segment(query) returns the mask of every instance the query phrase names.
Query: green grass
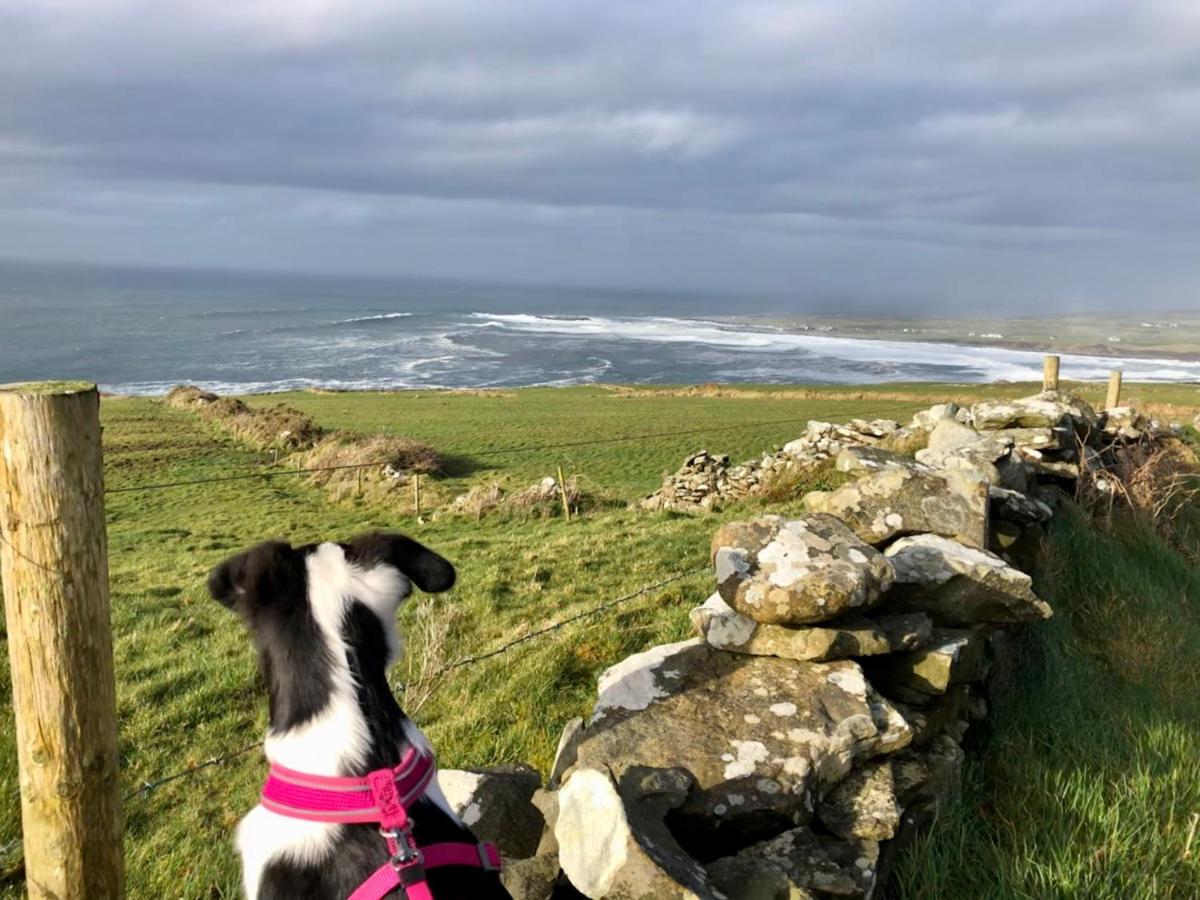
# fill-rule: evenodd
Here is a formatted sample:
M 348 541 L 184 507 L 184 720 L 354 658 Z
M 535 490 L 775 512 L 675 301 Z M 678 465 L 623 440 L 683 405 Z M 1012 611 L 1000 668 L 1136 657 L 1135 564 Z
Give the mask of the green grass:
M 418 526 L 402 501 L 394 507 L 338 502 L 294 476 L 109 494 L 107 502 L 120 747 L 126 789 L 255 741 L 265 726 L 265 702 L 248 639 L 235 618 L 206 597 L 203 580 L 214 563 L 268 536 L 302 542 L 345 537 L 373 527 L 406 530 L 450 557 L 460 569 L 460 583 L 449 596 L 413 599 L 402 615 L 414 669 L 398 665 L 397 684 L 421 669 L 427 642 L 419 637 L 428 622 L 447 629 L 433 666 L 474 654 L 706 562 L 709 539 L 720 522 L 761 512 L 755 503 L 700 517 L 632 511 L 622 505 L 651 490 L 693 450 L 704 447 L 740 460 L 798 436 L 807 418 L 889 417 L 903 419 L 935 398 L 961 397 L 960 388 L 889 385 L 885 395 L 846 400 L 844 389 L 815 389 L 808 398 L 782 397 L 766 386 L 759 398 L 684 397 L 673 393 L 622 398 L 600 388 L 527 390 L 497 397 L 454 394 L 296 394 L 283 397 L 328 427 L 401 434 L 430 441 L 447 459 L 431 497 L 448 497 L 483 479 L 500 478 L 522 486 L 563 466 L 618 503 L 575 520 L 441 519 Z M 415 713 L 448 768 L 525 761 L 546 770 L 564 721 L 591 709 L 597 673 L 630 653 L 688 634 L 687 611 L 711 591 L 712 576 L 700 573 L 519 647 L 504 655 L 453 671 Z M 239 869 L 230 841 L 236 821 L 254 803 L 263 769 L 260 755 L 253 753 L 127 802 L 126 854 L 129 897 L 238 897 Z M 109 489 L 261 471 L 268 458 L 239 446 L 190 415 L 145 399 L 108 399 L 101 405 Z M 0 712 L 0 848 L 20 836 L 7 666 L 2 668 L 3 702 Z M 511 447 L 574 445 L 518 454 Z M 798 509 L 795 502 L 771 506 L 772 512 Z M 1022 393 L 1008 385 L 996 393 Z
M 1026 632 L 1015 667 L 1016 678 L 998 687 L 984 737 L 969 751 L 963 800 L 902 858 L 892 891 L 894 897 L 1055 898 L 1194 898 L 1200 896 L 1200 830 L 1185 857 L 1191 818 L 1200 812 L 1200 588 L 1200 575 L 1144 524 L 1124 518 L 1107 534 L 1076 513 L 1058 520 L 1048 537 L 1046 573 L 1038 589 L 1057 611 L 1054 620 Z

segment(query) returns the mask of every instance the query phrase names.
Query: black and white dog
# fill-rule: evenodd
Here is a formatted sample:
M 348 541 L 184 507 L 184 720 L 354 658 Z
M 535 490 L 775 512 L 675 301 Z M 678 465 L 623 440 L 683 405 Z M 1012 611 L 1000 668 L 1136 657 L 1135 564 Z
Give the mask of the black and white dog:
M 223 563 L 210 574 L 209 589 L 214 598 L 240 615 L 254 637 L 269 695 L 269 726 L 264 746 L 266 757 L 274 764 L 314 775 L 350 777 L 397 765 L 409 747 L 429 747 L 423 735 L 405 715 L 389 689 L 385 672 L 402 652 L 394 618 L 413 585 L 430 592 L 448 591 L 456 579 L 454 567 L 439 555 L 405 536 L 375 533 L 344 543 L 323 543 L 295 548 L 283 542 L 266 542 Z M 259 805 L 242 820 L 237 836 L 246 893 L 251 900 L 343 900 L 388 859 L 387 847 L 373 824 L 335 825 L 281 816 Z M 435 781 L 409 813 L 419 847 L 441 842 L 476 842 L 467 827 L 452 813 Z M 509 897 L 496 872 L 464 867 L 445 867 L 428 871 L 428 884 L 436 900 L 498 900 Z

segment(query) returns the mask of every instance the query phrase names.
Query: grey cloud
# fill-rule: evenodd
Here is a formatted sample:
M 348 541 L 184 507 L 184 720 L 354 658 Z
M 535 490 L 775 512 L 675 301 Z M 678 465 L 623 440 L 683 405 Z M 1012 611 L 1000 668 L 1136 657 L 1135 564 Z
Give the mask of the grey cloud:
M 759 287 L 781 291 L 798 282 L 839 291 L 931 293 L 951 284 L 977 302 L 989 302 L 998 288 L 1033 299 L 1072 291 L 1113 296 L 1137 275 L 1179 304 L 1200 269 L 1184 250 L 1200 228 L 1200 7 L 1171 1 L 1050 3 L 1013 0 L 985 5 L 906 2 L 489 2 L 363 4 L 349 0 L 268 0 L 251 4 L 117 0 L 0 0 L 0 222 L 16 236 L 7 252 L 130 260 L 140 244 L 165 261 L 427 272 L 465 266 L 481 278 L 539 265 L 546 277 Z M 388 250 L 405 244 L 421 247 L 411 259 Z M 241 222 L 242 237 L 232 246 L 224 233 Z M 565 243 L 568 238 L 596 250 L 592 258 Z

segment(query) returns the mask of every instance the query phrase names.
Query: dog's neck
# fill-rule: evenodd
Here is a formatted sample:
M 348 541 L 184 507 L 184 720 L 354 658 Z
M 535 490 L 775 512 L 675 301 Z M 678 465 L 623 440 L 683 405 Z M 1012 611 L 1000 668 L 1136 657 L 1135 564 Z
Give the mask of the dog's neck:
M 263 666 L 269 689 L 270 725 L 263 748 L 270 762 L 315 775 L 358 776 L 379 768 L 397 765 L 406 748 L 423 740 L 393 696 L 385 673 L 393 655 L 376 613 L 356 603 L 347 610 L 335 635 L 325 628 L 325 650 L 320 659 L 312 659 L 311 645 L 305 665 L 297 668 L 293 660 L 305 658 L 288 651 L 294 648 L 277 646 L 263 653 Z

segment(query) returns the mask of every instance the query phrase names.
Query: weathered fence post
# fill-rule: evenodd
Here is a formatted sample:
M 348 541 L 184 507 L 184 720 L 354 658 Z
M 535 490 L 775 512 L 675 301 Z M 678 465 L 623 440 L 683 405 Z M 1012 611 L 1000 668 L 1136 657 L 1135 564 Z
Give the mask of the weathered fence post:
M 1122 382 L 1122 370 L 1113 370 L 1110 375 L 1104 409 L 1109 410 L 1116 408 L 1119 404 Z
M 1044 359 L 1043 388 L 1044 391 L 1051 391 L 1058 390 L 1059 384 L 1060 356 L 1055 355 L 1046 355 Z
M 567 490 L 564 478 L 562 466 L 560 464 L 557 468 L 559 490 L 565 519 L 568 523 L 571 519 L 571 512 Z
M 421 517 L 420 475 L 419 471 L 413 474 L 413 492 L 414 518 L 419 521 Z
M 3 584 L 16 728 L 27 892 L 32 899 L 121 897 L 123 877 L 121 796 L 119 782 L 98 394 L 95 385 L 84 383 L 35 383 L 0 386 L 0 576 Z

